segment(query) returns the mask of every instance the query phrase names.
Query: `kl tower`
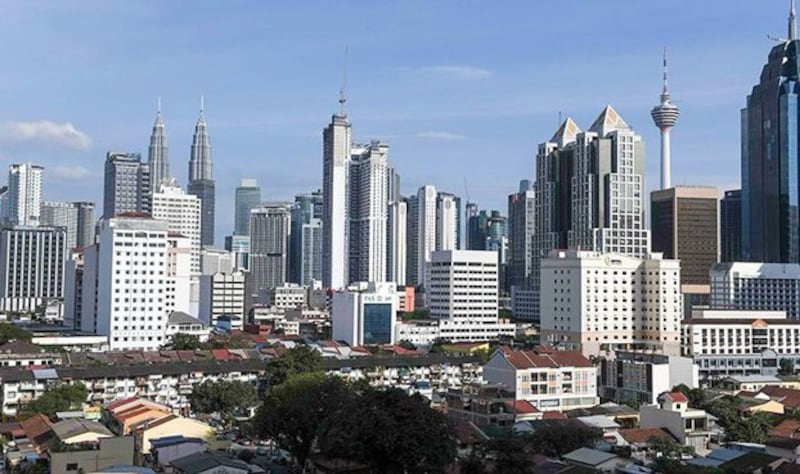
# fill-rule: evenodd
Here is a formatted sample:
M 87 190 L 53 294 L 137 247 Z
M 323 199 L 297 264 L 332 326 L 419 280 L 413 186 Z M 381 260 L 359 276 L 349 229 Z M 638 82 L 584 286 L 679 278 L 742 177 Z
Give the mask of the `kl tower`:
M 661 174 L 660 189 L 667 189 L 671 187 L 670 156 L 670 130 L 676 123 L 679 116 L 679 108 L 671 102 L 667 82 L 667 56 L 665 47 L 663 59 L 663 86 L 660 104 L 654 107 L 651 111 L 651 115 L 654 122 L 661 132 Z

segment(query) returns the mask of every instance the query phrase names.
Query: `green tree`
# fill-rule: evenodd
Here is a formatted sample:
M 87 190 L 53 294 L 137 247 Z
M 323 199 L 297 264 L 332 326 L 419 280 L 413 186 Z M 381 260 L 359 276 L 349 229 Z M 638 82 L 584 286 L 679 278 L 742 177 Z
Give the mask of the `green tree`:
M 738 418 L 726 427 L 726 435 L 728 440 L 735 441 L 742 441 L 756 443 L 763 443 L 767 441 L 769 431 L 773 425 L 774 420 L 769 414 L 761 412 L 756 412 L 745 418 Z
M 490 439 L 486 443 L 482 453 L 487 465 L 492 466 L 489 472 L 498 473 L 527 474 L 535 472 L 532 461 L 532 457 L 535 452 L 530 437 L 525 435 L 521 435 L 508 431 Z
M 530 435 L 531 444 L 535 447 L 536 452 L 547 456 L 558 457 L 582 447 L 593 447 L 602 437 L 602 432 L 597 429 L 588 427 L 579 423 L 562 423 L 540 427 Z
M 207 380 L 194 386 L 189 399 L 192 408 L 195 412 L 208 414 L 219 413 L 224 419 L 229 419 L 236 414 L 255 405 L 257 397 L 255 387 L 248 382 L 219 380 L 215 381 Z
M 181 333 L 176 333 L 171 338 L 169 342 L 163 346 L 164 349 L 169 350 L 195 350 L 203 348 L 203 345 L 200 341 L 198 336 L 196 335 Z
M 405 339 L 400 341 L 398 345 L 403 348 L 409 350 L 415 350 L 418 348 L 410 341 Z
M 373 389 L 358 395 L 349 410 L 340 410 L 320 439 L 321 451 L 331 457 L 340 457 L 365 463 L 377 472 L 388 473 L 423 472 L 440 473 L 456 459 L 457 445 L 454 432 L 445 415 L 430 408 L 428 401 L 419 395 L 410 395 L 398 389 L 381 390 Z
M 10 341 L 14 340 L 30 342 L 32 338 L 32 334 L 16 325 L 8 323 L 0 323 L 0 344 L 4 344 Z
M 296 458 L 300 465 L 304 466 L 312 449 L 331 420 L 341 410 L 350 411 L 354 397 L 352 390 L 342 379 L 325 375 L 319 372 L 292 375 L 280 384 L 273 387 L 259 409 L 253 422 L 253 430 L 261 439 L 273 439 Z
M 706 392 L 702 389 L 698 388 L 690 388 L 684 384 L 680 384 L 672 388 L 671 392 L 679 392 L 683 394 L 688 398 L 689 402 L 689 406 L 697 408 L 703 407 L 708 401 Z
M 317 371 L 321 370 L 321 356 L 317 351 L 306 346 L 296 346 L 286 352 L 278 358 L 269 362 L 266 369 L 266 375 L 270 387 L 274 387 L 282 383 L 293 375 Z
M 88 396 L 88 390 L 83 384 L 61 384 L 48 389 L 43 395 L 27 404 L 24 410 L 25 416 L 31 416 L 40 413 L 44 414 L 52 419 L 55 418 L 57 412 L 80 409 L 87 400 Z

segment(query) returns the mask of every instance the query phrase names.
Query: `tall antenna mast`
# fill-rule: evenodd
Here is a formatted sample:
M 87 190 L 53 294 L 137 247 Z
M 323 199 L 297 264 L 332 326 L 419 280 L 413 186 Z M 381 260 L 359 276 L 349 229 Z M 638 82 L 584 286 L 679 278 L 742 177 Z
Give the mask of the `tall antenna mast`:
M 158 96 L 157 99 L 157 113 L 160 114 L 161 112 L 161 96 Z
M 347 73 L 348 51 L 348 47 L 346 44 L 345 49 L 343 68 L 342 81 L 341 86 L 339 92 L 339 115 L 344 117 L 344 106 L 346 102 L 346 97 L 345 93 L 346 89 Z

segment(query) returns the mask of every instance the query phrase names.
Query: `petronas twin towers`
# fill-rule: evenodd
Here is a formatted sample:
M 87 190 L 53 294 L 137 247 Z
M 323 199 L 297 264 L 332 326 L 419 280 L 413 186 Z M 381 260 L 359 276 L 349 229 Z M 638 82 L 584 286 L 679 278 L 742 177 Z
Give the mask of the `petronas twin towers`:
M 204 112 L 204 104 L 201 97 L 200 113 L 196 123 L 190 153 L 187 193 L 198 197 L 201 201 L 201 244 L 203 248 L 212 247 L 214 243 L 215 205 L 215 184 L 212 174 L 211 147 Z M 148 153 L 148 161 L 153 192 L 159 192 L 161 184 L 172 179 L 169 163 L 167 138 L 159 100 L 158 108 L 155 122 L 153 126 Z

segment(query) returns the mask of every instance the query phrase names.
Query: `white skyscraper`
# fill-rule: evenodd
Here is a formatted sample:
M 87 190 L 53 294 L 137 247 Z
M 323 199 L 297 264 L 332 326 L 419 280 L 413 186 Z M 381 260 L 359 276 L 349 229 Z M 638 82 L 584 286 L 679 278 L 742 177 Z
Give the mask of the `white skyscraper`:
M 401 200 L 390 202 L 388 208 L 388 218 L 387 235 L 388 239 L 387 252 L 387 281 L 394 282 L 398 285 L 405 285 L 406 281 L 407 245 L 407 201 Z
M 39 225 L 42 188 L 41 183 L 43 167 L 29 164 L 13 164 L 9 166 L 8 185 L 8 204 L 9 220 L 11 225 L 34 226 Z
M 150 168 L 150 174 L 153 192 L 158 192 L 161 184 L 171 178 L 168 156 L 168 146 L 164 123 L 161 113 L 161 101 L 159 97 L 157 111 L 157 115 L 152 130 L 148 152 L 148 164 Z
M 191 288 L 193 284 L 192 280 L 198 278 L 193 272 L 192 268 L 193 264 L 192 260 L 193 240 L 183 235 L 170 232 L 167 238 L 167 261 L 166 280 L 168 287 L 165 297 L 165 308 L 168 315 L 176 311 L 193 315 Z
M 323 204 L 324 208 L 323 219 L 323 264 L 322 269 L 323 283 L 325 287 L 337 289 L 345 287 L 349 283 L 348 256 L 349 245 L 348 234 L 348 174 L 351 155 L 351 126 L 345 114 L 341 111 L 333 116 L 331 122 L 323 132 Z
M 419 189 L 417 195 L 417 216 L 418 220 L 417 229 L 417 278 L 420 283 L 426 281 L 426 273 L 427 264 L 430 260 L 430 255 L 436 248 L 436 231 L 437 199 L 438 195 L 435 187 L 431 185 L 426 185 Z
M 168 223 L 147 217 L 118 217 L 102 221 L 98 243 L 84 250 L 84 260 L 82 308 L 81 322 L 82 330 L 107 336 L 110 350 L 146 349 L 155 350 L 166 342 L 166 329 L 168 314 L 168 296 L 171 286 L 166 277 L 168 270 Z
M 436 239 L 435 250 L 457 250 L 458 234 L 458 209 L 456 196 L 446 193 L 441 192 L 437 194 L 436 213 Z
M 374 140 L 370 145 L 362 146 L 357 145 L 352 148 L 349 168 L 349 207 L 347 212 L 349 219 L 349 283 L 362 281 L 379 282 L 386 281 L 386 261 L 388 186 L 387 176 L 388 166 L 387 155 L 389 146 Z
M 187 237 L 191 243 L 191 254 L 192 272 L 196 274 L 200 274 L 201 229 L 201 200 L 196 196 L 187 194 L 173 181 L 160 185 L 160 192 L 154 193 L 152 199 L 152 218 L 169 222 L 169 233 L 176 233 Z

